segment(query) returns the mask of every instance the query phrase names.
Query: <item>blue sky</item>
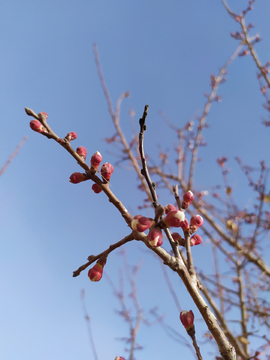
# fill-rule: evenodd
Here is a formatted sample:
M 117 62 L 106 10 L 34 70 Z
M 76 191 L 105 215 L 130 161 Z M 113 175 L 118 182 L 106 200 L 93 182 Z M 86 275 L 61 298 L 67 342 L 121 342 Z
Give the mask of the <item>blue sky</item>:
M 146 103 L 149 107 L 146 149 L 153 159 L 158 159 L 158 145 L 169 150 L 176 141 L 175 133 L 165 125 L 159 112 L 163 110 L 172 123 L 180 127 L 195 114 L 201 114 L 205 101 L 204 93 L 210 91 L 210 75 L 218 72 L 236 48 L 237 42 L 230 37 L 230 32 L 238 31 L 238 24 L 229 17 L 220 1 L 168 1 L 132 0 L 25 1 L 1 1 L 0 6 L 0 78 L 1 120 L 0 165 L 2 167 L 25 135 L 28 139 L 1 178 L 1 240 L 0 261 L 2 270 L 0 277 L 1 288 L 0 335 L 2 340 L 1 351 L 4 360 L 32 360 L 92 358 L 80 297 L 80 289 L 85 289 L 86 299 L 99 359 L 114 359 L 116 355 L 125 356 L 124 345 L 114 338 L 127 336 L 127 326 L 115 313 L 118 303 L 105 279 L 96 284 L 90 283 L 86 272 L 77 278 L 72 278 L 72 272 L 85 262 L 89 255 L 98 253 L 127 234 L 128 230 L 118 213 L 108 202 L 103 194 L 93 194 L 90 182 L 75 185 L 68 183 L 69 175 L 80 170 L 73 158 L 55 143 L 31 131 L 24 107 L 31 107 L 35 112 L 46 111 L 49 115 L 48 122 L 56 133 L 63 138 L 69 131 L 77 131 L 78 137 L 73 146 L 86 146 L 89 153 L 88 160 L 98 149 L 103 155 L 104 161 L 115 163 L 116 159 L 104 138 L 113 136 L 114 130 L 97 74 L 93 51 L 93 43 L 97 43 L 103 73 L 114 105 L 122 92 L 131 91 L 130 98 L 124 99 L 121 111 L 121 124 L 128 140 L 132 138 L 129 110 L 134 109 L 136 126 Z M 209 145 L 201 150 L 202 161 L 198 166 L 195 179 L 196 190 L 204 190 L 221 182 L 221 176 L 215 162 L 218 157 L 227 155 L 232 173 L 230 177 L 239 203 L 246 205 L 253 195 L 242 185 L 246 181 L 234 162 L 234 156 L 240 156 L 248 164 L 256 167 L 261 159 L 269 161 L 269 130 L 261 125 L 261 118 L 267 114 L 261 106 L 264 100 L 259 90 L 255 66 L 250 57 L 236 58 L 229 68 L 226 82 L 218 90 L 223 102 L 213 104 L 207 121 L 211 126 L 205 130 L 205 139 Z M 142 264 L 138 280 L 138 295 L 145 312 L 156 305 L 166 314 L 169 322 L 185 335 L 179 323 L 177 310 L 170 295 L 165 293 L 166 286 L 159 262 L 141 244 L 133 243 L 125 246 L 130 265 Z M 143 327 L 138 339 L 145 352 L 136 354 L 138 359 L 176 359 L 179 352 L 185 354 L 186 350 L 166 337 L 158 326 Z M 142 194 L 136 191 L 136 175 L 124 168 L 116 168 L 112 180 L 112 189 L 133 215 L 138 213 L 137 207 L 142 199 Z M 254 34 L 259 33 L 264 40 L 255 47 L 263 64 L 270 60 L 270 27 L 269 22 L 270 2 L 257 2 L 247 18 L 255 24 Z M 199 315 L 176 276 L 172 276 L 183 309 L 193 309 L 198 320 L 199 336 L 205 331 Z M 105 269 L 114 282 L 118 283 L 118 272 L 123 265 L 119 252 L 110 257 Z M 236 12 L 245 7 L 246 1 L 234 0 L 231 5 Z M 206 266 L 198 248 L 193 254 L 199 266 Z M 163 205 L 173 200 L 163 192 L 160 200 Z M 153 216 L 150 210 L 146 215 Z

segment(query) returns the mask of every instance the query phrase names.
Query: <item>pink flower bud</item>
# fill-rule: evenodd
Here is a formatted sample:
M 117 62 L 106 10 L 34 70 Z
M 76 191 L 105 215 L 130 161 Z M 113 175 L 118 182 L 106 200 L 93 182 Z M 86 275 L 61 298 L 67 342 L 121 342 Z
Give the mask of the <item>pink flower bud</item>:
M 185 209 L 191 204 L 194 199 L 194 197 L 193 193 L 189 190 L 189 191 L 185 193 L 183 197 L 182 208 Z
M 131 224 L 131 229 L 139 232 L 143 232 L 151 227 L 154 222 L 154 220 L 143 216 L 141 215 L 137 215 L 132 219 Z
M 37 115 L 40 117 L 45 118 L 45 122 L 47 120 L 48 116 L 49 115 L 45 112 L 41 112 Z
M 98 268 L 96 265 L 88 271 L 88 276 L 91 281 L 95 282 L 99 281 L 102 277 L 103 272 L 103 268 L 99 266 Z
M 195 215 L 191 217 L 190 222 L 191 225 L 197 228 L 202 226 L 203 224 L 203 218 L 199 215 Z
M 180 227 L 182 221 L 183 222 L 185 219 L 185 215 L 183 211 L 177 210 L 171 210 L 163 220 L 162 222 L 165 227 Z
M 117 360 L 126 360 L 122 357 L 120 357 L 118 356 L 114 359 Z
M 186 219 L 180 223 L 180 226 L 183 230 L 184 231 L 188 229 L 189 227 L 189 223 L 187 219 Z
M 95 193 L 99 194 L 98 193 L 102 192 L 102 190 L 99 186 L 99 185 L 95 183 L 95 184 L 92 185 L 92 189 Z
M 181 246 L 185 247 L 185 239 L 181 237 L 182 236 L 178 233 L 175 232 L 171 234 L 174 241 L 178 243 Z
M 183 325 L 187 331 L 194 327 L 194 315 L 191 309 L 189 312 L 184 310 L 180 314 L 180 319 Z
M 30 123 L 30 125 L 31 129 L 37 132 L 42 133 L 47 133 L 47 131 L 45 127 L 37 120 L 32 120 Z
M 97 151 L 91 158 L 91 168 L 92 168 L 96 171 L 97 171 L 102 160 L 102 155 Z
M 175 206 L 171 204 L 167 204 L 164 208 L 165 209 L 165 213 L 167 214 L 171 211 L 173 210 L 177 210 Z
M 202 241 L 202 237 L 199 235 L 196 234 L 192 236 L 190 240 L 190 245 L 192 246 L 201 244 Z
M 65 138 L 69 141 L 71 141 L 77 138 L 77 133 L 73 131 L 73 132 L 68 133 Z
M 76 184 L 86 180 L 88 179 L 86 178 L 85 174 L 77 172 L 76 172 L 74 173 L 70 176 L 69 182 L 70 181 L 72 183 Z
M 107 162 L 103 164 L 101 168 L 101 175 L 105 180 L 109 181 L 112 174 L 114 170 L 113 164 L 112 166 L 111 164 Z
M 162 232 L 160 228 L 154 228 L 153 230 L 149 232 L 148 237 L 149 244 L 153 247 L 158 247 L 162 245 L 163 243 L 163 241 Z
M 87 151 L 87 149 L 85 147 L 81 146 L 80 146 L 76 149 L 76 153 L 81 156 L 84 160 L 86 159 Z

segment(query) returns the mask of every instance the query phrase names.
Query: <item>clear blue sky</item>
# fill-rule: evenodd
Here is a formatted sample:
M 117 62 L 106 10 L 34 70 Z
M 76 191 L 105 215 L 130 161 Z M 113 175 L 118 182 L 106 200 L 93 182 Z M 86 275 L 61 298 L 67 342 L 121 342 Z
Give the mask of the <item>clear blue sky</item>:
M 133 0 L 77 0 L 17 1 L 0 2 L 0 115 L 1 121 L 0 166 L 1 168 L 25 135 L 29 138 L 1 178 L 0 275 L 1 292 L 0 329 L 2 359 L 6 360 L 93 359 L 87 335 L 87 331 L 80 299 L 80 290 L 84 289 L 99 359 L 114 359 L 116 355 L 125 356 L 124 345 L 114 338 L 127 336 L 127 326 L 114 312 L 118 304 L 106 280 L 91 284 L 85 271 L 77 278 L 72 278 L 72 272 L 85 262 L 89 255 L 98 253 L 128 234 L 128 229 L 117 212 L 102 194 L 97 195 L 92 192 L 90 182 L 74 185 L 68 182 L 69 176 L 80 169 L 72 157 L 55 143 L 32 131 L 23 107 L 31 107 L 35 112 L 46 111 L 49 115 L 49 124 L 58 135 L 64 137 L 69 131 L 76 131 L 79 137 L 72 145 L 87 147 L 90 156 L 98 150 L 103 154 L 104 161 L 117 161 L 103 139 L 113 135 L 114 130 L 97 74 L 92 47 L 93 43 L 97 43 L 104 75 L 114 106 L 121 92 L 131 91 L 130 99 L 124 99 L 121 111 L 121 123 L 129 141 L 132 134 L 128 109 L 134 108 L 136 122 L 142 114 L 145 104 L 149 105 L 148 127 L 146 143 L 151 157 L 158 159 L 158 144 L 168 150 L 176 141 L 174 133 L 164 123 L 159 113 L 162 109 L 173 124 L 180 127 L 196 113 L 201 114 L 205 101 L 204 93 L 210 91 L 210 74 L 216 74 L 235 50 L 237 43 L 229 34 L 238 30 L 238 24 L 229 17 L 220 1 Z M 250 57 L 236 59 L 230 66 L 226 83 L 218 89 L 223 102 L 214 104 L 208 119 L 210 126 L 205 132 L 205 140 L 210 144 L 199 153 L 203 160 L 196 173 L 196 188 L 203 191 L 222 181 L 215 162 L 217 157 L 227 155 L 233 171 L 231 178 L 240 202 L 245 205 L 251 196 L 242 186 L 244 179 L 235 164 L 234 157 L 239 155 L 248 165 L 257 166 L 260 160 L 269 160 L 269 130 L 261 125 L 261 118 L 267 114 L 261 105 L 264 100 L 259 90 L 255 66 Z M 165 295 L 166 286 L 159 263 L 141 244 L 133 243 L 126 246 L 130 264 L 142 264 L 138 282 L 138 295 L 145 312 L 156 305 L 166 314 L 169 322 L 185 335 L 178 319 L 178 312 L 170 295 Z M 136 359 L 178 359 L 180 354 L 190 354 L 166 337 L 159 326 L 142 328 L 138 340 L 145 349 Z M 270 27 L 269 23 L 270 1 L 256 2 L 248 18 L 256 26 L 251 32 L 260 34 L 263 40 L 256 48 L 263 64 L 270 60 Z M 117 168 L 112 179 L 112 189 L 132 214 L 136 215 L 141 196 L 136 190 L 136 178 L 133 173 Z M 199 315 L 178 279 L 172 276 L 183 309 L 193 309 L 198 320 L 199 336 L 206 330 L 201 324 Z M 124 266 L 117 252 L 109 258 L 105 271 L 117 284 L 119 269 Z M 230 2 L 236 12 L 246 5 L 246 1 L 235 0 Z M 194 249 L 194 256 L 200 266 L 205 266 L 199 249 Z M 168 194 L 160 199 L 163 205 L 172 201 Z

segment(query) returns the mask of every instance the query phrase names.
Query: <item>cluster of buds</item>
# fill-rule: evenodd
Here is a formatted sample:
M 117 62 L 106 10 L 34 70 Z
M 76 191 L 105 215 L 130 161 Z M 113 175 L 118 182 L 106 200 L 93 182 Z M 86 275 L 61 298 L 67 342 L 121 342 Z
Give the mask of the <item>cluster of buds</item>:
M 174 241 L 178 243 L 178 245 L 185 247 L 186 245 L 185 239 L 181 237 L 181 235 L 179 233 L 175 232 L 171 234 Z M 201 244 L 202 240 L 202 237 L 199 235 L 196 234 L 192 236 L 190 240 L 190 245 L 192 246 Z
M 180 314 L 180 320 L 185 328 L 187 332 L 190 336 L 194 336 L 195 334 L 194 319 L 194 315 L 191 309 L 189 312 L 184 310 Z
M 184 209 L 188 208 L 189 205 L 193 202 L 194 198 L 194 195 L 193 194 L 190 190 L 188 191 L 183 195 L 182 208 Z
M 99 281 L 102 277 L 103 273 L 103 269 L 106 263 L 108 257 L 102 256 L 97 262 L 88 272 L 88 276 L 91 281 L 95 282 Z

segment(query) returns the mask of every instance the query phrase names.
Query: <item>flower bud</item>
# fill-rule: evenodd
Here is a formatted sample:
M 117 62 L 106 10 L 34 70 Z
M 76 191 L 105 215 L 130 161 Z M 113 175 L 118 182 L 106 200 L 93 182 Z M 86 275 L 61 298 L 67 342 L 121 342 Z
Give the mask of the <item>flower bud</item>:
M 141 215 L 136 215 L 132 220 L 130 225 L 133 231 L 134 230 L 139 232 L 143 232 L 151 227 L 154 222 L 154 220 L 143 216 Z
M 180 314 L 180 319 L 183 325 L 187 331 L 194 327 L 194 315 L 191 309 L 189 312 L 184 310 Z
M 185 239 L 181 237 L 182 236 L 178 233 L 175 232 L 171 234 L 174 241 L 178 243 L 178 245 L 185 247 Z
M 48 114 L 45 112 L 41 112 L 37 115 L 40 117 L 44 120 L 46 121 L 48 117 Z
M 196 234 L 192 236 L 190 240 L 190 245 L 192 246 L 201 244 L 202 240 L 202 237 L 200 235 Z
M 47 133 L 47 129 L 37 120 L 31 120 L 30 125 L 31 129 L 34 131 L 41 133 Z
M 81 182 L 87 180 L 86 175 L 82 173 L 76 172 L 74 173 L 70 176 L 69 182 L 70 181 L 72 183 L 76 184 Z
M 103 272 L 103 268 L 99 266 L 93 265 L 95 266 L 88 271 L 88 276 L 91 281 L 95 282 L 99 281 L 102 277 Z
M 171 211 L 173 210 L 177 210 L 175 206 L 171 204 L 167 204 L 164 208 L 165 209 L 165 213 L 167 214 Z
M 180 223 L 180 226 L 183 230 L 184 231 L 188 229 L 189 227 L 189 223 L 187 219 L 186 219 Z
M 114 359 L 117 360 L 126 360 L 122 357 L 120 357 L 118 356 Z
M 185 193 L 183 197 L 182 208 L 185 209 L 191 204 L 194 199 L 194 197 L 193 193 L 189 190 L 189 191 Z
M 203 218 L 199 215 L 195 215 L 193 216 L 192 216 L 190 220 L 190 224 L 197 229 L 197 228 L 202 226 L 204 221 L 203 222 Z
M 162 232 L 160 228 L 156 227 L 151 231 L 149 232 L 148 237 L 149 244 L 153 247 L 158 247 L 162 245 L 163 243 L 163 241 Z
M 71 141 L 77 138 L 77 133 L 73 131 L 73 132 L 68 133 L 65 138 L 69 141 Z
M 85 147 L 81 146 L 80 146 L 76 149 L 76 153 L 81 156 L 84 160 L 86 159 L 87 151 L 87 149 Z
M 102 155 L 97 151 L 91 158 L 91 168 L 92 168 L 96 171 L 97 171 L 102 160 Z
M 114 170 L 113 164 L 112 166 L 111 164 L 107 162 L 103 164 L 101 168 L 101 175 L 105 180 L 109 181 L 112 174 Z
M 167 228 L 170 227 L 180 227 L 182 221 L 183 222 L 185 219 L 185 215 L 183 211 L 177 210 L 171 210 L 167 215 L 161 222 L 163 226 Z
M 92 185 L 92 189 L 95 193 L 99 194 L 98 193 L 102 192 L 102 190 L 99 186 L 99 185 L 95 183 Z

